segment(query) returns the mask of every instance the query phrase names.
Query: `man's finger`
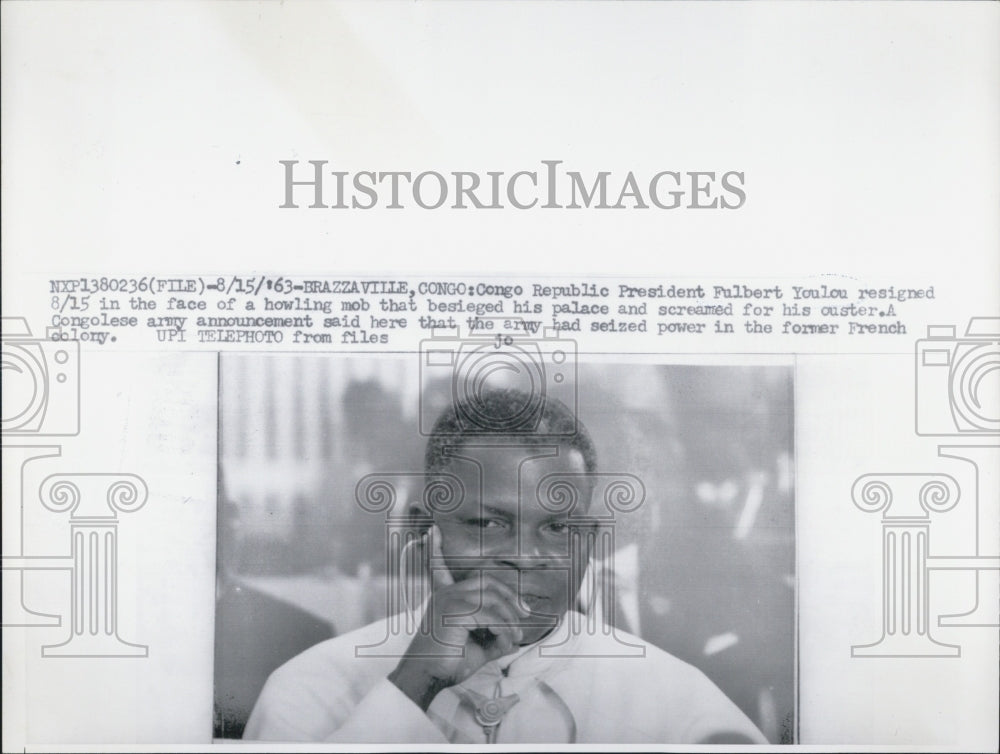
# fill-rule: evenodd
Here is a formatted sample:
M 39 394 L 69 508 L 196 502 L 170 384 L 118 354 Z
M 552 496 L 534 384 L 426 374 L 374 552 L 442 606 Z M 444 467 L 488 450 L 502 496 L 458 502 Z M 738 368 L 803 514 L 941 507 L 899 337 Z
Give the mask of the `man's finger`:
M 485 629 L 509 648 L 517 646 L 523 638 L 523 630 L 515 624 L 511 624 L 500 611 L 495 603 L 484 606 L 474 613 L 460 617 L 463 627 L 470 631 L 479 628 Z
M 471 593 L 463 596 L 450 606 L 451 610 L 441 616 L 444 626 L 459 626 L 470 632 L 478 628 L 485 629 L 496 636 L 503 636 L 513 645 L 519 644 L 523 637 L 523 630 L 519 624 L 519 618 L 502 597 L 494 593 L 478 595 Z M 464 608 L 461 613 L 453 609 L 460 605 Z
M 497 642 L 505 646 L 505 653 L 520 645 L 523 638 L 523 631 L 518 625 L 508 623 L 505 616 L 501 614 L 494 603 L 479 613 L 482 618 L 482 626 L 497 637 Z
M 528 617 L 532 612 L 521 604 L 517 591 L 496 577 L 486 570 L 475 571 L 466 578 L 456 584 L 456 589 L 465 592 L 478 594 L 488 591 L 495 593 L 509 604 L 514 612 L 524 617 Z
M 485 649 L 487 656 L 493 659 L 509 654 L 518 646 L 517 642 L 512 640 L 510 636 L 502 633 L 497 635 L 494 647 Z
M 444 561 L 443 555 L 440 542 L 441 538 L 440 531 L 436 524 L 431 526 L 427 534 L 430 541 L 430 547 L 431 555 L 429 568 L 431 573 L 432 584 L 433 588 L 437 588 L 446 587 L 454 584 L 454 580 Z
M 511 605 L 515 611 L 526 617 L 532 612 L 522 605 L 518 592 L 513 588 L 488 571 L 482 572 L 482 583 L 484 587 L 491 588 L 500 593 Z
M 497 590 L 494 585 L 490 584 L 481 592 L 480 600 L 484 608 L 488 607 L 497 611 L 502 617 L 504 622 L 521 630 L 522 623 L 530 614 L 520 612 L 507 596 L 506 594 Z
M 508 622 L 519 625 L 531 615 L 531 610 L 522 605 L 516 591 L 508 585 L 484 570 L 473 574 L 454 585 L 453 589 L 475 596 L 483 605 L 495 602 L 501 605 L 504 611 L 509 617 Z

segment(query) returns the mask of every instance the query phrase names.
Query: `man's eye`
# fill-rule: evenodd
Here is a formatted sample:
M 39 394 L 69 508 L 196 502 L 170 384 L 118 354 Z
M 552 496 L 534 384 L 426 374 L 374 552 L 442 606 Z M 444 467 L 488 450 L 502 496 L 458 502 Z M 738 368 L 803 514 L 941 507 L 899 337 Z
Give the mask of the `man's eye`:
M 545 529 L 551 533 L 558 534 L 564 534 L 570 531 L 572 527 L 570 524 L 563 522 L 551 522 L 545 525 Z
M 472 526 L 473 526 L 483 529 L 499 529 L 506 528 L 506 522 L 499 519 L 477 518 L 479 519 L 471 519 L 467 522 Z

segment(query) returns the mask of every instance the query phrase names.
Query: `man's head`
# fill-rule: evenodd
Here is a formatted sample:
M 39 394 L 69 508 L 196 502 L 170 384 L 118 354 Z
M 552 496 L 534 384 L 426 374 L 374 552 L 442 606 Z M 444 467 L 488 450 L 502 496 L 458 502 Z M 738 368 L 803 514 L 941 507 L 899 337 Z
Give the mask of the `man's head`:
M 524 418 L 532 423 L 531 427 L 511 426 L 486 433 L 459 418 L 470 415 L 462 405 L 449 407 L 436 422 L 426 449 L 425 468 L 430 478 L 445 473 L 456 476 L 462 485 L 462 503 L 452 510 L 430 511 L 441 534 L 441 551 L 454 579 L 476 578 L 478 572 L 487 571 L 517 591 L 524 606 L 534 613 L 525 629 L 525 644 L 536 640 L 550 630 L 554 621 L 570 606 L 579 589 L 589 555 L 586 536 L 571 545 L 575 535 L 582 533 L 593 486 L 589 475 L 596 471 L 596 452 L 587 431 L 565 405 L 551 398 L 542 402 L 538 415 Z M 515 390 L 494 390 L 482 393 L 475 408 L 479 415 L 499 420 L 486 425 L 495 427 L 525 404 L 527 396 Z M 576 498 L 574 507 L 558 506 L 549 500 L 547 481 L 556 476 L 565 484 L 560 489 Z

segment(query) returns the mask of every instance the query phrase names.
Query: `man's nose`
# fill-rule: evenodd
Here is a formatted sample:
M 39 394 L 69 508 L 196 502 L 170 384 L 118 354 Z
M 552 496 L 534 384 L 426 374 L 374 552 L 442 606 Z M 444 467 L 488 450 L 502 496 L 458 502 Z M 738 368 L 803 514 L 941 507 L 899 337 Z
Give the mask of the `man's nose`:
M 567 557 L 566 547 L 551 543 L 542 542 L 532 538 L 527 538 L 516 544 L 512 543 L 501 551 L 494 551 L 492 555 L 494 560 L 502 565 L 520 570 L 549 568 L 559 564 L 559 561 Z
M 536 552 L 526 552 L 518 555 L 510 555 L 502 557 L 495 557 L 493 561 L 504 567 L 520 571 L 529 570 L 542 570 L 550 568 L 553 565 L 551 556 Z

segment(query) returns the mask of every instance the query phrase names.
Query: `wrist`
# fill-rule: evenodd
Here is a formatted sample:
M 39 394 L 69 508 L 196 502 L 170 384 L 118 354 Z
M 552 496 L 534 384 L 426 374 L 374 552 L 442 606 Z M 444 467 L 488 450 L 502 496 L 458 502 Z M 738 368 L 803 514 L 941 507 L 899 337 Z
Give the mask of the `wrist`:
M 435 674 L 432 669 L 421 663 L 410 660 L 403 659 L 388 676 L 388 680 L 393 684 L 425 712 L 436 695 L 443 689 L 453 685 L 452 680 Z

